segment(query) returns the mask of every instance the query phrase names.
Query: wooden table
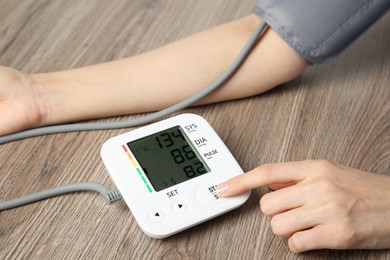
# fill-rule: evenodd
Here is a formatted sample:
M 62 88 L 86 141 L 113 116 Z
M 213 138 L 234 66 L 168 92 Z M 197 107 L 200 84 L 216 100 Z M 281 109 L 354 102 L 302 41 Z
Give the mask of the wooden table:
M 312 67 L 300 77 L 267 93 L 247 99 L 188 109 L 184 111 L 198 114 L 208 119 L 246 171 L 264 163 L 314 159 L 324 159 L 379 174 L 390 174 L 390 15 L 387 15 L 335 61 L 329 64 Z M 274 235 L 270 228 L 269 219 L 259 211 L 258 201 L 267 190 L 263 188 L 254 191 L 248 202 L 241 208 L 164 240 L 151 239 L 143 234 L 125 204 L 120 202 L 108 207 L 101 196 L 88 192 L 67 195 L 0 213 L 0 259 L 285 259 L 380 259 L 390 259 L 390 250 L 367 250 L 343 251 L 323 250 L 294 255 L 288 248 L 286 239 Z M 13 67 L 26 72 L 44 72 L 78 67 L 125 57 L 146 51 L 212 26 L 248 15 L 257 0 L 242 1 L 202 0 L 195 1 L 107 0 L 54 1 L 42 0 L 0 0 L 0 65 Z M 8 199 L 68 183 L 88 181 L 114 187 L 100 159 L 99 151 L 101 144 L 107 139 L 129 129 L 64 134 L 33 138 L 0 146 L 0 200 Z M 127 119 L 129 116 L 110 120 Z

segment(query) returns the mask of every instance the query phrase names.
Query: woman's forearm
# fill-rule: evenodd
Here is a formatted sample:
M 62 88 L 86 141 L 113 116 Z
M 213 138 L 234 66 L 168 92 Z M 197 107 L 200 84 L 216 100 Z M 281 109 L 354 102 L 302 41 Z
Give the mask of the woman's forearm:
M 154 50 L 128 58 L 102 64 L 76 69 L 52 73 L 29 75 L 38 84 L 41 92 L 45 94 L 45 124 L 53 124 L 86 119 L 158 110 L 178 102 L 192 95 L 212 82 L 227 68 L 237 55 L 261 19 L 255 15 L 251 15 L 242 19 L 218 26 Z M 239 71 L 221 88 L 199 102 L 201 104 L 240 98 L 261 93 L 273 87 L 289 80 L 300 74 L 309 65 L 272 31 L 268 30 Z

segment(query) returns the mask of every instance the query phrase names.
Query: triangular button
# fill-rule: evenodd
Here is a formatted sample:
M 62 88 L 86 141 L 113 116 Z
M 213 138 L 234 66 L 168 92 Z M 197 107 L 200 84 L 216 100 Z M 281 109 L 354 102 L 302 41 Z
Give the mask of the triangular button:
M 181 208 L 184 206 L 182 204 L 178 204 L 178 207 Z
M 160 217 L 160 214 L 157 212 L 155 215 L 156 217 Z

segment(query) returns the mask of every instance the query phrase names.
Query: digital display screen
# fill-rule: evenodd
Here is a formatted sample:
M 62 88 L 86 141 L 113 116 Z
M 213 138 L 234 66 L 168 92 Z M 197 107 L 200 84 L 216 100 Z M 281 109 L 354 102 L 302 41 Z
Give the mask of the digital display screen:
M 127 144 L 152 185 L 156 191 L 160 191 L 164 189 L 210 172 L 209 168 L 191 142 L 180 126 L 176 126 L 162 131 L 142 138 L 128 143 Z

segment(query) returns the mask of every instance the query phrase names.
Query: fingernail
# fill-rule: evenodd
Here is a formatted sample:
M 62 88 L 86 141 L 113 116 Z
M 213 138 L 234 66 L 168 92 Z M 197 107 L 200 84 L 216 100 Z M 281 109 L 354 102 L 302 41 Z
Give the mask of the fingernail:
M 220 183 L 222 184 L 218 184 L 216 188 L 216 190 L 217 194 L 221 197 L 223 197 L 223 193 L 224 195 L 227 191 L 229 187 L 227 183 Z

